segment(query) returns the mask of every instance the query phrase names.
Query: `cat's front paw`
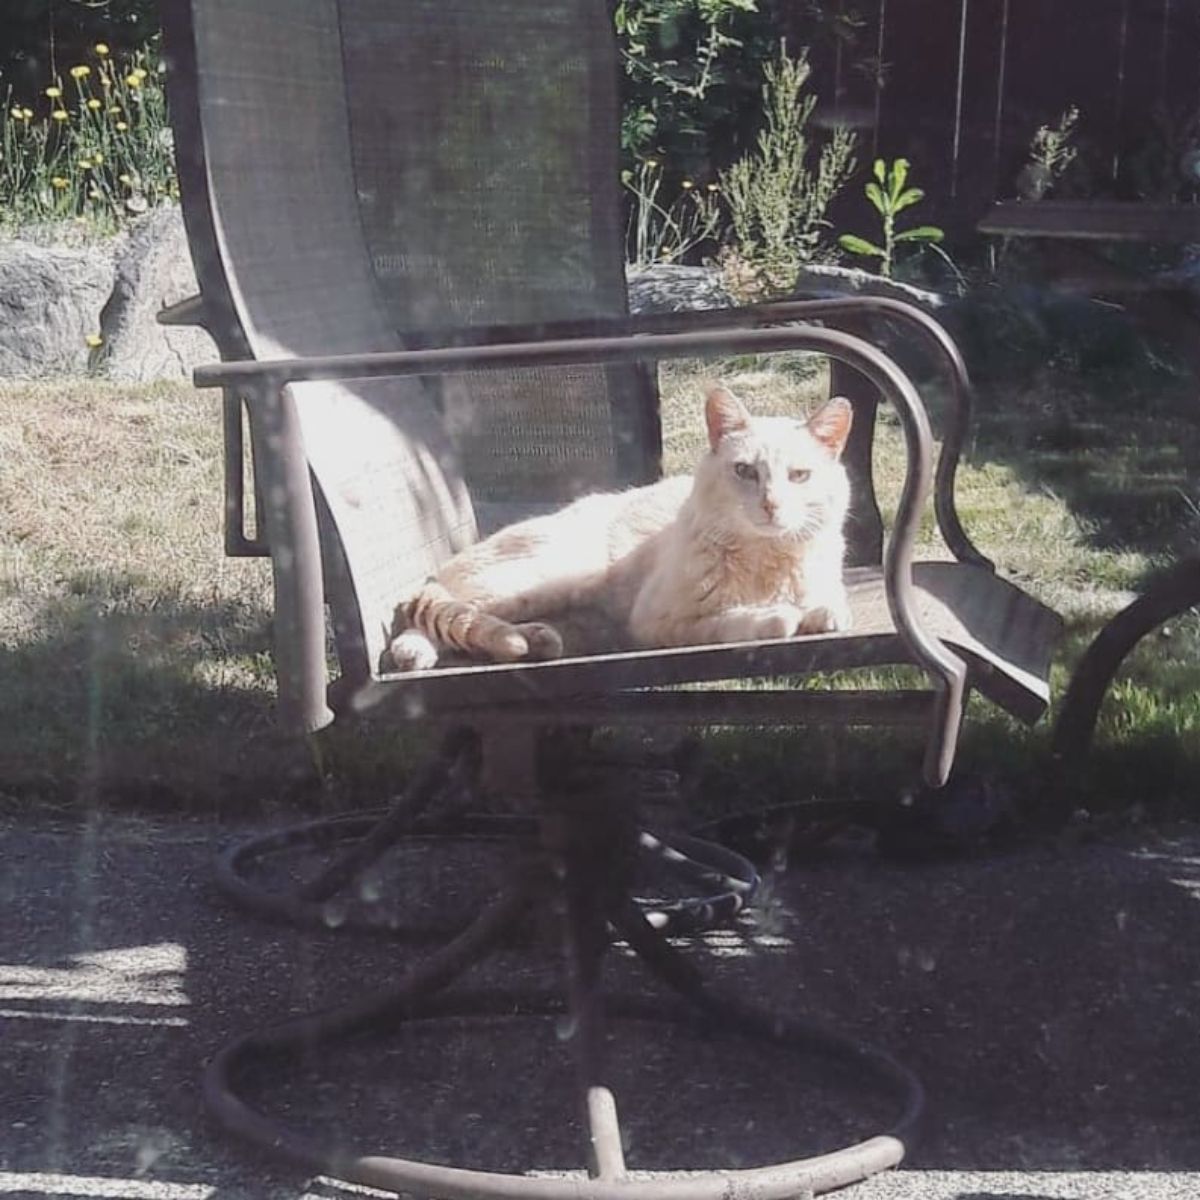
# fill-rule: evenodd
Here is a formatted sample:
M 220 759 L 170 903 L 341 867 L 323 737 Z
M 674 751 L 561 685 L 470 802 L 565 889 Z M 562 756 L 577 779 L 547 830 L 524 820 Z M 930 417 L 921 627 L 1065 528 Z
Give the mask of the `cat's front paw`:
M 534 661 L 542 661 L 560 658 L 563 654 L 564 646 L 562 637 L 554 627 L 540 622 L 521 623 L 515 627 L 527 642 L 527 657 Z
M 789 638 L 797 633 L 803 617 L 802 611 L 793 605 L 781 603 L 767 606 L 754 612 L 750 617 L 751 628 L 747 631 L 746 640 L 765 640 Z
M 394 638 L 389 647 L 389 654 L 393 665 L 398 671 L 406 672 L 432 669 L 437 664 L 438 652 L 436 647 L 425 635 L 414 629 L 407 629 Z
M 801 635 L 808 635 L 849 631 L 852 625 L 852 617 L 848 604 L 841 602 L 835 602 L 806 609 L 802 614 L 795 632 Z

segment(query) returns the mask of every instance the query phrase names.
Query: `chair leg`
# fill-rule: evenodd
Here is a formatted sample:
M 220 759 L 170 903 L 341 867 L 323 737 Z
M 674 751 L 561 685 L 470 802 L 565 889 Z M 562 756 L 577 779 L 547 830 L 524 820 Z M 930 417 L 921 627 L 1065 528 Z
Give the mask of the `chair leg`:
M 560 769 L 546 762 L 577 765 L 587 732 L 572 729 L 541 740 L 533 727 L 511 724 L 485 727 L 481 734 L 466 727 L 449 732 L 437 757 L 420 771 L 391 809 L 346 814 L 256 836 L 231 845 L 218 858 L 215 881 L 223 893 L 242 908 L 257 915 L 296 924 L 350 926 L 359 931 L 433 941 L 456 934 L 462 925 L 440 913 L 427 918 L 393 914 L 377 903 L 359 906 L 355 896 L 370 893 L 366 875 L 388 851 L 412 838 L 445 844 L 461 840 L 482 845 L 506 840 L 537 839 L 537 819 L 527 814 L 535 804 L 539 773 Z M 644 905 L 657 925 L 680 934 L 708 928 L 733 918 L 752 898 L 760 883 L 755 867 L 745 857 L 716 844 L 676 832 L 657 834 L 644 829 L 639 836 L 643 862 L 651 864 L 656 878 L 671 877 L 676 898 L 652 897 Z M 317 875 L 298 885 L 270 888 L 254 878 L 255 870 L 274 859 L 316 851 L 334 851 L 332 859 Z M 600 770 L 610 780 L 633 778 L 628 764 L 601 764 Z M 485 795 L 511 811 L 479 811 Z M 676 883 L 684 882 L 687 893 L 679 897 Z M 472 878 L 469 866 L 462 878 Z
M 218 1120 L 229 1130 L 294 1163 L 356 1184 L 442 1200 L 727 1200 L 731 1196 L 753 1196 L 758 1200 L 793 1200 L 846 1186 L 899 1163 L 922 1106 L 921 1085 L 888 1055 L 810 1023 L 795 1022 L 724 999 L 702 985 L 697 969 L 672 948 L 630 899 L 629 882 L 636 827 L 631 810 L 613 798 L 587 791 L 554 793 L 541 816 L 542 844 L 549 853 L 535 869 L 526 868 L 462 935 L 409 971 L 399 986 L 377 996 L 238 1039 L 216 1057 L 205 1077 L 205 1097 Z M 483 997 L 442 995 L 448 984 L 489 953 L 547 891 L 563 919 L 569 1029 L 589 1141 L 590 1179 L 527 1176 L 458 1168 L 376 1154 L 347 1153 L 323 1147 L 251 1107 L 237 1092 L 243 1070 L 256 1060 L 287 1062 L 299 1049 L 371 1030 L 386 1030 L 403 1021 L 486 1011 L 551 1016 L 563 1010 L 529 998 L 496 992 Z M 764 1167 L 687 1172 L 626 1172 L 615 1098 L 604 1077 L 600 980 L 609 934 L 606 922 L 613 922 L 640 958 L 707 1018 L 714 1018 L 709 1034 L 732 1030 L 783 1048 L 814 1050 L 868 1071 L 903 1097 L 903 1112 L 893 1130 L 839 1150 Z M 614 1004 L 614 1013 L 644 1021 L 664 1019 L 664 1003 Z

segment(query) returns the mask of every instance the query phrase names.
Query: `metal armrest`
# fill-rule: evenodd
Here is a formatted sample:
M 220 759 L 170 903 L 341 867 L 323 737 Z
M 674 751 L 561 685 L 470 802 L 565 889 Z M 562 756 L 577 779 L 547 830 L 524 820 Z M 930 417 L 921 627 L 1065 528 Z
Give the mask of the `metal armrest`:
M 964 360 L 954 340 L 938 320 L 913 303 L 891 297 L 871 296 L 842 297 L 783 301 L 733 308 L 690 310 L 685 312 L 519 325 L 503 325 L 427 331 L 417 340 L 409 339 L 413 348 L 466 347 L 553 340 L 680 333 L 706 329 L 748 328 L 795 322 L 821 322 L 834 327 L 864 316 L 893 319 L 914 330 L 938 365 L 949 387 L 950 404 L 935 476 L 934 507 L 939 528 L 954 558 L 993 570 L 995 565 L 973 543 L 964 529 L 955 505 L 955 480 L 961 453 L 972 422 L 973 389 Z
M 274 549 L 278 596 L 277 620 L 281 702 L 290 701 L 293 718 L 310 724 L 326 714 L 324 690 L 324 626 L 316 513 L 294 404 L 284 391 L 288 384 L 311 381 L 360 379 L 581 364 L 605 365 L 659 359 L 804 350 L 824 354 L 861 372 L 897 410 L 905 436 L 907 459 L 895 524 L 886 547 L 883 568 L 888 605 L 899 636 L 912 660 L 926 671 L 937 693 L 934 730 L 927 748 L 925 777 L 944 782 L 952 761 L 966 690 L 966 664 L 923 626 L 917 612 L 912 576 L 912 559 L 921 509 L 932 482 L 932 437 L 927 413 L 915 388 L 894 361 L 862 339 L 835 329 L 795 325 L 778 328 L 717 328 L 696 332 L 596 337 L 257 362 L 222 363 L 199 368 L 194 376 L 197 387 L 234 387 L 248 398 L 265 459 L 271 459 L 266 483 L 268 540 Z

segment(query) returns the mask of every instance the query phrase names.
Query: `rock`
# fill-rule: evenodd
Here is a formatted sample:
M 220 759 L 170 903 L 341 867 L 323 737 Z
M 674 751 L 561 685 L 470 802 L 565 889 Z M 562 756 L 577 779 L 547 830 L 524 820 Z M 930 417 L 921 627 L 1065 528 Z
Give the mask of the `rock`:
M 664 264 L 628 271 L 629 310 L 638 315 L 730 307 L 736 303 L 723 283 L 721 270 L 716 267 L 699 267 Z M 825 298 L 860 294 L 886 296 L 907 300 L 927 309 L 938 309 L 946 303 L 944 296 L 919 287 L 888 279 L 863 270 L 827 265 L 812 265 L 803 269 L 792 299 Z
M 218 356 L 214 343 L 202 330 L 186 327 L 166 327 L 156 324 L 158 311 L 198 292 L 179 208 L 163 206 L 136 219 L 116 247 L 113 291 L 101 314 L 100 327 L 104 340 L 97 363 L 105 375 L 118 381 L 141 382 L 164 378 L 189 379 L 195 366 L 215 361 Z
M 101 246 L 91 245 L 70 247 L 41 245 L 15 239 L 0 242 L 0 377 L 30 378 L 52 374 L 78 374 L 87 371 L 91 354 L 86 338 L 100 331 L 100 315 L 112 291 L 116 271 L 110 254 Z
M 734 302 L 722 283 L 720 269 L 663 264 L 640 269 L 630 268 L 627 273 L 630 312 L 636 315 L 666 313 L 733 306 Z

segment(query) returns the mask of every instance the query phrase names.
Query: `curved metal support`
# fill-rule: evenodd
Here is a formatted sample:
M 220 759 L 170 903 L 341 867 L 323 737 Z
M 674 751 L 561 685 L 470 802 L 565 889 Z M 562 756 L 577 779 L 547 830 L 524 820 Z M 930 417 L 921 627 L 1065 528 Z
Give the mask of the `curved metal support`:
M 1140 596 L 1110 620 L 1092 642 L 1077 665 L 1065 695 L 1052 735 L 1052 756 L 1060 768 L 1071 769 L 1088 750 L 1105 693 L 1126 657 L 1143 637 L 1169 619 L 1200 603 L 1200 555 L 1192 555 L 1175 564 L 1154 579 Z
M 531 840 L 536 832 L 535 818 L 503 814 L 471 814 L 451 823 L 431 827 L 416 822 L 427 795 L 422 787 L 419 796 L 405 797 L 396 809 L 346 814 L 293 826 L 233 843 L 218 856 L 214 881 L 221 892 L 242 909 L 269 920 L 328 928 L 332 899 L 345 885 L 344 867 L 365 865 L 374 860 L 373 851 L 407 837 L 444 840 Z M 664 871 L 696 887 L 696 893 L 677 900 L 637 899 L 651 925 L 675 937 L 695 933 L 729 922 L 752 901 L 762 881 L 749 859 L 717 843 L 678 833 L 659 835 L 643 829 L 639 834 L 639 851 L 662 861 Z M 340 844 L 352 840 L 355 846 L 307 885 L 298 889 L 274 890 L 254 884 L 249 875 L 255 863 L 285 851 Z M 346 915 L 344 906 L 338 919 L 356 931 L 417 941 L 437 941 L 458 933 L 462 926 L 436 920 L 401 924 L 397 918 L 373 923 Z
M 598 863 L 571 887 L 571 866 L 566 867 L 570 1025 L 576 1030 L 580 1085 L 593 1159 L 591 1179 L 531 1177 L 434 1165 L 410 1159 L 343 1152 L 317 1144 L 252 1107 L 237 1093 L 242 1073 L 254 1061 L 287 1060 L 319 1043 L 411 1020 L 485 1012 L 513 1015 L 561 1015 L 562 1006 L 514 993 L 433 997 L 503 940 L 548 880 L 534 872 L 502 895 L 461 936 L 414 967 L 399 986 L 336 1010 L 304 1017 L 238 1039 L 218 1054 L 205 1073 L 204 1092 L 208 1106 L 224 1128 L 304 1167 L 369 1187 L 448 1200 L 727 1200 L 731 1195 L 781 1200 L 842 1187 L 899 1164 L 923 1106 L 921 1085 L 886 1053 L 813 1024 L 785 1020 L 715 997 L 693 983 L 690 964 L 681 972 L 670 964 L 683 961 L 666 947 L 667 968 L 660 963 L 666 944 L 636 908 L 622 916 L 618 882 L 602 893 L 594 885 Z M 796 1046 L 862 1069 L 904 1098 L 900 1118 L 889 1132 L 833 1152 L 753 1169 L 631 1174 L 625 1170 L 616 1104 L 599 1071 L 601 1037 L 598 987 L 604 915 L 630 930 L 629 943 L 667 983 L 679 988 L 707 1018 L 715 1018 L 713 1033 L 736 1032 L 781 1047 Z M 610 1005 L 613 1014 L 663 1021 L 665 1008 L 658 998 L 638 1004 Z M 575 840 L 575 853 L 562 861 L 577 868 L 589 850 L 586 841 Z
M 965 362 L 954 340 L 938 320 L 919 306 L 893 297 L 861 295 L 807 300 L 785 300 L 735 308 L 691 310 L 677 313 L 639 315 L 623 319 L 596 319 L 523 325 L 502 325 L 426 331 L 421 340 L 422 346 L 479 346 L 553 339 L 630 336 L 684 332 L 693 329 L 742 328 L 766 323 L 815 321 L 836 323 L 840 319 L 874 315 L 893 319 L 912 328 L 940 360 L 949 386 L 951 402 L 936 474 L 935 506 L 939 527 L 955 559 L 994 570 L 992 562 L 975 547 L 964 530 L 956 510 L 954 496 L 956 472 L 973 417 L 974 391 Z
M 842 315 L 876 314 L 908 325 L 918 332 L 941 361 L 950 390 L 951 404 L 947 415 L 941 453 L 938 457 L 934 494 L 935 511 L 939 528 L 951 552 L 957 560 L 994 570 L 994 563 L 978 550 L 963 528 L 955 503 L 956 474 L 964 445 L 972 423 L 974 404 L 974 391 L 965 362 L 956 343 L 942 324 L 918 306 L 890 297 L 864 296 L 811 302 L 783 302 L 755 307 L 766 316 L 778 312 L 782 319 L 816 319 L 833 320 Z
M 282 391 L 289 383 L 325 379 L 372 378 L 542 366 L 588 364 L 599 365 L 653 359 L 807 350 L 833 357 L 865 375 L 900 414 L 908 455 L 895 525 L 885 553 L 884 574 L 889 606 L 900 640 L 913 661 L 927 672 L 937 694 L 934 723 L 924 759 L 923 776 L 933 788 L 944 785 L 952 764 L 966 691 L 967 665 L 924 628 L 917 614 L 912 576 L 912 562 L 920 509 L 932 483 L 932 437 L 927 414 L 915 388 L 894 361 L 866 341 L 833 328 L 710 329 L 703 332 L 464 347 L 213 365 L 194 372 L 198 387 L 241 386 L 253 381 L 264 389 Z M 324 616 L 315 596 L 294 605 L 305 609 L 313 620 Z M 313 674 L 324 671 L 323 643 L 319 657 L 309 659 Z

